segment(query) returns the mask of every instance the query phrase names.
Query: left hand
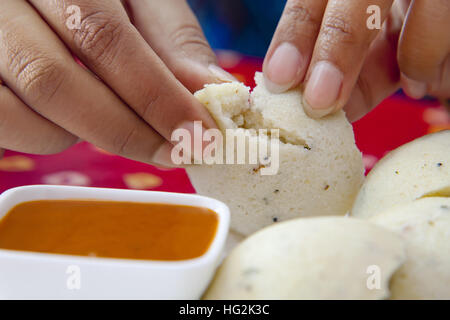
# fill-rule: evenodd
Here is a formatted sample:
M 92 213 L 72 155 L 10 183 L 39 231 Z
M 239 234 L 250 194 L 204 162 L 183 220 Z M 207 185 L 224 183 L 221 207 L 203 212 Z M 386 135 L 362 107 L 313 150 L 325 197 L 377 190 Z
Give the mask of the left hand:
M 206 83 L 221 82 L 229 75 L 217 66 L 215 56 L 208 44 L 194 15 L 185 0 L 1 0 L 0 5 L 0 154 L 1 148 L 36 154 L 49 154 L 62 151 L 82 139 L 108 151 L 138 161 L 155 164 L 170 165 L 171 135 L 176 128 L 192 129 L 192 121 L 201 120 L 205 128 L 215 128 L 215 123 L 206 109 L 192 94 Z M 74 61 L 74 54 L 84 63 L 84 68 Z

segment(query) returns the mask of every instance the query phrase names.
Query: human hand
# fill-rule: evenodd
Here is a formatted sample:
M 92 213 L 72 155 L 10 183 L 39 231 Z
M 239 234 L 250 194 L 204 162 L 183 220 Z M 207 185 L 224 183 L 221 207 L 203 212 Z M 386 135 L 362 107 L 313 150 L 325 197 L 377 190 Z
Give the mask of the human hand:
M 194 120 L 202 120 L 205 128 L 215 127 L 215 123 L 204 108 L 189 91 L 196 91 L 206 83 L 219 82 L 231 76 L 217 67 L 215 57 L 203 35 L 201 29 L 186 2 L 178 0 L 97 0 L 58 1 L 44 0 L 3 0 L 0 4 L 0 76 L 4 83 L 0 87 L 0 147 L 28 153 L 47 154 L 61 151 L 74 144 L 81 138 L 113 153 L 147 163 L 167 164 L 172 146 L 169 142 L 173 130 L 182 127 L 193 128 L 188 124 Z M 66 11 L 70 5 L 78 6 L 81 14 L 78 28 L 72 29 L 66 25 L 69 15 Z M 72 53 L 80 58 L 87 70 L 74 61 Z
M 450 92 L 450 38 L 447 33 L 450 28 L 450 1 L 446 0 L 435 1 L 417 0 L 413 1 L 397 0 L 391 8 L 393 0 L 288 0 L 287 4 L 265 59 L 263 69 L 267 85 L 273 92 L 281 92 L 300 84 L 304 86 L 305 111 L 311 116 L 319 118 L 345 107 L 349 119 L 356 120 L 365 114 L 402 85 L 408 95 L 419 98 L 427 93 L 448 97 Z M 370 30 L 366 25 L 368 16 L 366 12 L 368 5 L 379 5 L 381 21 L 385 21 L 381 30 Z

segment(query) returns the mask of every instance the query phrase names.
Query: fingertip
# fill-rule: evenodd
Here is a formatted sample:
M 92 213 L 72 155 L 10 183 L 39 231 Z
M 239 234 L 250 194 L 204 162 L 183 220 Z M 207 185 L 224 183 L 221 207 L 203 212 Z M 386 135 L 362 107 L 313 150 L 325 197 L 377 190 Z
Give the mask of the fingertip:
M 325 60 L 316 63 L 312 70 L 311 75 L 307 81 L 304 93 L 304 100 L 307 105 L 310 106 L 311 110 L 316 110 L 314 114 L 329 114 L 328 110 L 333 110 L 340 96 L 344 79 L 343 73 L 333 64 Z
M 312 108 L 308 102 L 306 100 L 303 96 L 302 101 L 304 110 L 306 114 L 310 117 L 314 119 L 319 119 L 324 117 L 333 113 L 335 109 L 335 106 L 330 107 L 328 108 L 320 109 L 316 109 Z
M 263 70 L 266 88 L 273 93 L 280 93 L 286 91 L 296 85 L 304 75 L 306 68 L 305 60 L 297 47 L 288 42 L 283 42 L 278 46 L 270 57 L 266 57 Z
M 151 163 L 164 168 L 171 168 L 175 167 L 174 165 L 171 157 L 173 146 L 172 144 L 166 141 L 155 151 L 152 158 Z
M 197 91 L 203 89 L 206 84 L 216 84 L 225 83 L 236 82 L 238 81 L 234 76 L 217 65 L 213 63 L 210 64 L 204 63 L 190 59 L 181 59 L 178 63 L 179 66 L 176 73 L 178 78 L 183 85 L 192 93 Z
M 403 90 L 408 97 L 415 99 L 421 99 L 426 95 L 428 86 L 425 82 L 418 81 L 410 78 L 408 77 L 404 74 L 402 74 L 401 77 L 401 81 Z
M 211 129 L 218 129 L 217 123 L 216 122 L 207 108 L 201 103 L 196 99 L 194 99 L 198 102 L 198 106 L 203 109 L 202 110 L 198 117 L 194 118 L 191 118 L 192 120 L 185 122 L 194 124 L 195 121 L 200 121 L 202 126 L 204 130 Z
M 277 84 L 273 82 L 264 74 L 264 84 L 266 88 L 266 89 L 272 93 L 279 94 L 277 93 L 282 93 L 288 90 L 293 86 L 293 82 L 288 83 L 283 85 Z
M 211 73 L 213 77 L 216 81 L 214 82 L 237 82 L 238 80 L 230 73 L 226 71 L 222 68 L 215 64 L 210 64 L 208 67 L 209 72 Z

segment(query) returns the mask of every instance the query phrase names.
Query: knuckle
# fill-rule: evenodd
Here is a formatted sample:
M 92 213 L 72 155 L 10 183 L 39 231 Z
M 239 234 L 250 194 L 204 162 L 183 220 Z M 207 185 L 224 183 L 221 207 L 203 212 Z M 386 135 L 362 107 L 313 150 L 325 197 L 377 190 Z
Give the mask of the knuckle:
M 328 42 L 349 44 L 351 45 L 358 44 L 359 41 L 356 30 L 352 27 L 352 24 L 345 18 L 337 15 L 335 16 L 329 16 L 324 18 L 322 30 L 323 35 L 327 40 Z
M 111 14 L 101 11 L 94 11 L 84 17 L 81 21 L 80 27 L 74 34 L 74 42 L 76 46 L 81 52 L 82 55 L 87 57 L 93 61 L 99 63 L 108 64 L 114 55 L 115 51 L 114 50 L 121 38 L 121 34 L 123 30 L 123 26 L 121 20 Z
M 154 129 L 164 136 L 169 135 L 175 130 L 176 123 L 173 120 L 174 114 L 165 110 L 169 103 L 174 103 L 170 99 L 174 96 L 163 88 L 159 88 L 153 89 L 144 95 L 143 103 L 138 112 L 139 116 L 154 127 Z M 189 113 L 187 108 L 178 108 L 176 118 L 188 118 Z
M 137 129 L 136 127 L 132 127 L 126 134 L 122 134 L 119 136 L 117 136 L 113 142 L 113 149 L 112 151 L 116 154 L 125 157 L 126 157 L 134 152 L 132 151 L 137 148 L 134 144 L 135 139 L 133 138 L 135 137 L 137 133 Z
M 311 14 L 310 10 L 306 7 L 303 1 L 291 0 L 289 0 L 287 4 L 284 12 L 284 16 L 287 18 L 292 21 L 310 21 L 311 19 Z
M 20 89 L 26 96 L 34 101 L 43 100 L 50 101 L 57 92 L 64 81 L 65 77 L 65 69 L 64 64 L 56 59 L 41 54 L 35 55 L 28 55 L 25 53 L 20 53 L 10 58 L 9 65 L 13 74 L 17 80 Z
M 308 7 L 303 1 L 293 0 L 289 0 L 283 13 L 283 22 L 281 26 L 282 31 L 285 35 L 290 36 L 300 34 L 307 36 L 315 36 L 320 27 L 321 21 L 321 17 L 317 17 L 313 15 L 311 11 Z
M 207 56 L 211 55 L 211 50 L 209 45 L 203 34 L 203 32 L 199 26 L 195 24 L 185 24 L 181 25 L 169 34 L 169 39 L 181 52 L 186 55 L 195 52 Z
M 164 115 L 164 112 L 161 112 L 161 110 L 159 106 L 161 103 L 161 99 L 162 97 L 159 91 L 155 90 L 151 90 L 151 92 L 150 92 L 145 95 L 144 102 L 143 106 L 139 113 L 142 118 L 148 121 L 150 120 L 158 122 L 160 117 Z

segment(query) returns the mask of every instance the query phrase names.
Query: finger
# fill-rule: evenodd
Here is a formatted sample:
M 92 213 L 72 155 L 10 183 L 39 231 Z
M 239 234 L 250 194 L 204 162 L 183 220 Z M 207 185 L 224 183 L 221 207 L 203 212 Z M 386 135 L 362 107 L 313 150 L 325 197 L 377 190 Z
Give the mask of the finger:
M 163 142 L 162 138 L 119 99 L 100 81 L 74 62 L 73 58 L 66 48 L 36 12 L 25 1 L 3 0 L 0 15 L 0 73 L 7 86 L 25 103 L 46 118 L 77 136 L 111 152 L 144 162 L 153 162 L 153 155 Z
M 431 95 L 445 100 L 450 98 L 450 54 L 441 67 L 441 74 L 439 78 L 431 83 L 428 87 L 428 93 Z
M 176 78 L 153 51 L 131 23 L 120 1 L 116 0 L 78 0 L 77 4 L 81 11 L 81 23 L 79 29 L 71 30 L 65 26 L 67 16 L 65 9 L 73 2 L 69 0 L 60 1 L 30 0 L 68 46 L 94 72 L 140 116 L 167 140 L 169 141 L 174 130 L 185 127 L 185 123 L 197 120 L 201 120 L 206 128 L 212 128 L 216 125 L 207 111 Z
M 431 6 L 429 1 L 415 0 L 412 4 L 406 18 L 405 25 L 400 39 L 398 57 L 401 70 L 407 76 L 416 80 L 422 80 L 426 82 L 431 82 L 440 76 L 441 66 L 450 52 L 450 38 L 447 31 L 450 30 L 450 21 L 448 17 L 450 13 L 450 2 L 444 0 L 434 1 Z
M 428 90 L 428 85 L 424 82 L 414 80 L 408 77 L 404 74 L 401 74 L 401 85 L 404 93 L 408 96 L 414 99 L 422 99 L 426 94 Z
M 347 102 L 357 80 L 369 47 L 378 33 L 378 29 L 370 29 L 367 22 L 369 17 L 367 13 L 368 7 L 374 5 L 380 9 L 380 19 L 382 23 L 387 16 L 393 0 L 363 0 L 359 1 L 347 0 L 329 0 L 322 22 L 321 29 L 316 42 L 311 62 L 306 77 L 306 85 L 304 94 L 306 110 L 310 116 L 317 118 L 327 115 L 343 107 Z
M 10 89 L 4 86 L 0 86 L 0 146 L 6 149 L 34 154 L 50 154 L 59 152 L 64 150 L 76 143 L 78 138 L 39 115 L 33 111 L 18 98 L 14 94 Z
M 382 30 L 370 46 L 369 51 L 355 86 L 348 102 L 344 108 L 348 119 L 353 122 L 358 120 L 373 109 L 381 102 L 399 89 L 400 85 L 400 74 L 397 62 L 397 41 L 401 26 L 401 24 L 394 20 L 399 17 L 392 17 L 387 21 Z
M 227 81 L 235 81 L 236 79 L 217 65 L 216 57 L 209 45 L 197 20 L 186 2 L 178 0 L 128 0 L 129 15 L 133 23 L 147 42 L 180 81 L 192 92 L 202 89 L 204 84 Z
M 271 91 L 275 93 L 283 92 L 292 87 L 294 87 L 303 81 L 305 75 L 313 52 L 316 39 L 319 32 L 324 11 L 328 0 L 288 0 L 263 63 L 263 69 L 266 87 Z
M 2 158 L 4 153 L 4 149 L 0 148 L 0 160 Z M 3 84 L 2 80 L 0 78 L 0 89 Z
M 436 83 L 435 85 L 440 86 L 439 82 L 445 77 L 445 62 L 450 52 L 450 38 L 447 31 L 450 30 L 450 20 L 448 19 L 450 12 L 450 2 L 445 0 L 433 1 L 432 5 L 429 1 L 414 0 L 411 5 L 407 15 L 404 28 L 400 38 L 398 57 L 400 68 L 403 74 L 403 86 L 407 94 L 413 97 L 418 98 L 422 97 L 427 92 L 427 84 Z

